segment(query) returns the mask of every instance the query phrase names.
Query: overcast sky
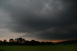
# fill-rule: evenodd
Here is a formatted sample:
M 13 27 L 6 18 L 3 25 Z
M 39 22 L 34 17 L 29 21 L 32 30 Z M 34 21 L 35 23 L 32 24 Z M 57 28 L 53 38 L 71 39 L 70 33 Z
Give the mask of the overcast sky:
M 11 38 L 24 37 L 25 39 L 29 39 L 30 41 L 30 39 L 41 40 L 64 40 L 73 39 L 77 39 L 77 0 L 0 0 L 0 39 L 7 39 Z

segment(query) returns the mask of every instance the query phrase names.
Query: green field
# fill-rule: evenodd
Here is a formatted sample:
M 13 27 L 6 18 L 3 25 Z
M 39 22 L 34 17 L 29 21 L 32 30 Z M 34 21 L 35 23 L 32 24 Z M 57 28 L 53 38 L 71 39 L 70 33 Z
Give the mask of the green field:
M 2 50 L 3 51 L 77 51 L 77 45 L 58 45 L 56 46 L 0 46 L 0 51 Z

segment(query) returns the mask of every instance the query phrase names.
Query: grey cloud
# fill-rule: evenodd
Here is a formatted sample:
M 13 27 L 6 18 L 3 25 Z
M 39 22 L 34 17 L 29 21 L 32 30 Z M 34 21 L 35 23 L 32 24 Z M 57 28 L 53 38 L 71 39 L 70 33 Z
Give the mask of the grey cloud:
M 73 27 L 77 24 L 77 17 L 76 19 L 77 15 L 77 6 L 76 8 L 77 4 L 77 0 L 69 0 L 71 1 L 67 0 L 7 0 L 5 3 L 3 0 L 2 7 L 1 5 L 2 9 L 7 10 L 7 13 L 9 13 L 11 20 L 12 21 L 7 22 L 7 27 L 12 31 L 17 32 L 21 32 L 19 33 L 24 32 L 28 34 L 24 36 L 26 37 L 27 36 L 32 37 L 36 37 L 40 39 L 74 39 L 75 36 L 75 39 L 77 34 L 76 29 L 77 31 L 76 27 L 74 28 L 70 28 Z M 64 33 L 60 31 L 61 30 L 66 31 L 70 33 Z M 59 29 L 60 32 L 56 31 L 57 30 Z M 55 30 L 51 29 L 54 28 L 55 28 Z M 71 31 L 68 30 L 72 29 L 71 30 Z M 59 28 L 61 27 L 62 29 Z M 52 30 L 54 31 L 51 31 Z M 38 33 L 35 33 L 36 32 Z
M 69 27 L 65 28 L 57 28 L 53 31 L 46 31 L 40 34 L 41 35 L 38 34 L 39 37 L 43 39 L 50 40 L 64 40 L 73 39 L 77 39 L 77 29 L 71 28 L 67 28 Z

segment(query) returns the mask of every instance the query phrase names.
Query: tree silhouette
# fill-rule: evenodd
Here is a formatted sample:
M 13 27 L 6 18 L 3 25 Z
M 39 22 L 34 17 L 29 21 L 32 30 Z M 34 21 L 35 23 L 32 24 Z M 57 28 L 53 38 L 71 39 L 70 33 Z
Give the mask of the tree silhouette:
M 15 42 L 14 39 L 9 39 L 9 42 L 14 43 Z
M 3 44 L 6 45 L 7 45 L 7 40 L 3 40 Z
M 42 42 L 37 41 L 33 40 L 29 41 L 24 39 L 25 38 L 18 38 L 14 39 L 9 39 L 9 42 L 6 41 L 8 40 L 2 40 L 4 41 L 0 40 L 0 46 L 5 45 L 3 46 L 8 45 L 30 45 L 28 46 L 33 45 L 31 46 L 35 45 L 33 46 L 44 45 L 52 45 L 63 44 L 67 44 L 65 45 L 72 44 L 77 44 L 77 40 L 71 40 L 60 42 L 57 43 L 47 42 L 42 41 Z
M 15 42 L 20 43 L 24 43 L 25 41 L 25 39 L 21 38 L 17 38 L 16 37 Z

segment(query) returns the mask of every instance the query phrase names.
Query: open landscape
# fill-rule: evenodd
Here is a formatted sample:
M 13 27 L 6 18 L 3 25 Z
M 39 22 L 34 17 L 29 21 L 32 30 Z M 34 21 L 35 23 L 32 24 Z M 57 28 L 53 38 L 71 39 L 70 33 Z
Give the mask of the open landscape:
M 77 0 L 0 0 L 0 51 L 77 51 Z
M 50 46 L 0 46 L 0 51 L 77 51 L 77 44 L 73 44 L 75 45 L 62 45 Z
M 23 38 L 18 38 L 14 39 L 9 39 L 9 43 L 7 40 L 0 41 L 0 51 L 77 51 L 77 40 L 71 40 L 59 42 L 53 43 L 55 42 L 46 42 L 44 41 L 42 42 L 34 40 L 28 41 L 27 39 L 27 41 Z

